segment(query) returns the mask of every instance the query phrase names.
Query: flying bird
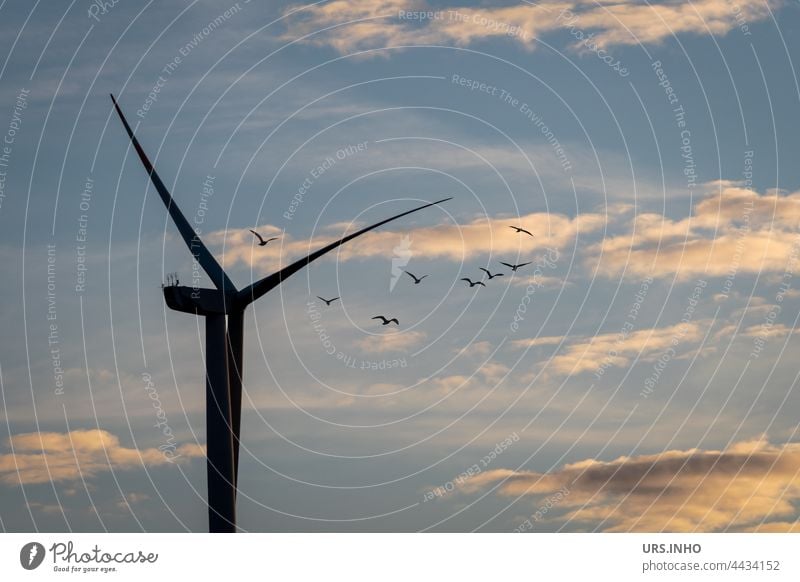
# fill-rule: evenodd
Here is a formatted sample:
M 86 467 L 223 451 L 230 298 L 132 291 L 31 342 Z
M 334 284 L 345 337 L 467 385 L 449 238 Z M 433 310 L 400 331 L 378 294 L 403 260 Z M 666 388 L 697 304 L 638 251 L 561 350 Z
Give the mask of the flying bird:
M 503 262 L 499 262 L 501 264 L 510 268 L 511 268 L 512 272 L 515 272 L 520 268 L 527 265 L 531 264 L 531 262 L 528 262 L 515 265 Z
M 468 283 L 470 288 L 471 288 L 477 285 L 480 285 L 485 287 L 485 284 L 481 281 L 472 282 L 469 278 L 462 278 L 461 281 L 465 281 Z
M 485 272 L 488 276 L 489 280 L 494 279 L 492 278 L 503 276 L 503 273 L 492 274 L 488 269 L 484 268 L 479 268 L 479 270 L 481 270 Z
M 265 246 L 270 242 L 279 238 L 277 237 L 272 237 L 266 240 L 257 232 L 251 229 L 250 228 L 250 232 L 254 234 L 259 240 L 259 246 Z
M 510 226 L 508 227 L 513 229 L 518 233 L 524 233 L 532 237 L 536 236 L 534 235 L 529 231 L 520 227 L 514 226 Z
M 326 306 L 330 306 L 331 304 L 332 303 L 340 298 L 341 297 L 336 297 L 329 300 L 323 298 L 319 296 L 316 297 L 327 304 L 326 305 Z
M 378 319 L 382 320 L 382 325 L 388 325 L 388 324 L 393 322 L 399 326 L 399 322 L 397 318 L 394 318 L 388 319 L 384 316 L 381 315 L 370 318 L 374 320 Z
M 411 273 L 407 271 L 403 271 L 413 279 L 414 279 L 414 284 L 420 284 L 420 283 L 424 278 L 428 276 L 427 274 L 420 277 L 417 277 Z

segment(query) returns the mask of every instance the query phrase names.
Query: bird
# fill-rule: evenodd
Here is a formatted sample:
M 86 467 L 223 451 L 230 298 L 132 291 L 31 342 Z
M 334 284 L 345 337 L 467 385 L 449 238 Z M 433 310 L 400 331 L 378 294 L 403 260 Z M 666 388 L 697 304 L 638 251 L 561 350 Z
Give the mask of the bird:
M 503 273 L 492 274 L 488 269 L 484 268 L 479 268 L 479 270 L 481 270 L 485 272 L 488 276 L 489 280 L 490 280 L 496 277 L 503 276 Z
M 340 298 L 341 297 L 336 297 L 329 300 L 323 298 L 319 296 L 316 297 L 327 304 L 326 305 L 326 306 L 330 306 L 331 304 L 332 303 Z
M 259 240 L 259 246 L 265 246 L 270 242 L 279 238 L 277 237 L 272 237 L 266 240 L 257 232 L 251 229 L 250 228 L 250 232 L 254 234 Z
M 411 273 L 407 271 L 403 271 L 413 279 L 414 279 L 414 284 L 420 284 L 420 283 L 424 278 L 428 276 L 427 274 L 420 277 L 417 277 Z
M 529 264 L 532 262 L 528 262 L 515 265 L 503 262 L 499 262 L 501 264 L 510 268 L 511 268 L 512 272 L 515 272 L 520 268 Z
M 536 236 L 534 235 L 529 231 L 525 229 L 515 226 L 509 226 L 509 228 L 515 229 L 517 233 L 523 233 L 527 234 L 532 237 Z
M 476 286 L 476 285 L 480 285 L 485 287 L 485 285 L 482 281 L 478 281 L 474 282 L 467 278 L 462 278 L 461 281 L 465 281 L 468 283 L 470 288 Z
M 388 324 L 393 322 L 399 326 L 399 322 L 397 318 L 394 318 L 388 319 L 384 316 L 381 315 L 370 318 L 374 320 L 378 319 L 382 320 L 382 325 L 388 325 Z

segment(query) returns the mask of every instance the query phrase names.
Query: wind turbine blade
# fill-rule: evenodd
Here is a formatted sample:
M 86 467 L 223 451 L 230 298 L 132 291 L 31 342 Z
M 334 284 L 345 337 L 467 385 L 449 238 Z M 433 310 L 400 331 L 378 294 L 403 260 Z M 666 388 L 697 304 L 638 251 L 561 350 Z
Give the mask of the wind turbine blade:
M 386 219 L 360 230 L 322 248 L 309 255 L 254 283 L 238 292 L 239 303 L 243 306 L 255 301 L 284 280 L 310 263 L 345 243 L 380 226 L 410 214 L 453 199 L 449 197 L 438 201 L 426 204 Z
M 235 287 L 222 268 L 188 222 L 162 181 L 139 143 L 112 93 L 111 98 L 115 108 L 133 145 L 136 150 L 143 165 L 149 175 L 154 186 L 166 207 L 173 221 L 190 251 L 218 289 L 222 291 L 236 291 Z

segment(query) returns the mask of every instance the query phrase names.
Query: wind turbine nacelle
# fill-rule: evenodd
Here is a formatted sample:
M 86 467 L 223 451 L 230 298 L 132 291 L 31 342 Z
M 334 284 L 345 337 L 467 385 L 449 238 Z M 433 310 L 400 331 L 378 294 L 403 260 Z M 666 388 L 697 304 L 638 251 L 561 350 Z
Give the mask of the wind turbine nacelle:
M 213 289 L 205 289 L 183 286 L 165 286 L 163 289 L 165 301 L 169 308 L 177 311 L 201 315 L 224 314 L 237 310 L 235 293 L 226 293 Z

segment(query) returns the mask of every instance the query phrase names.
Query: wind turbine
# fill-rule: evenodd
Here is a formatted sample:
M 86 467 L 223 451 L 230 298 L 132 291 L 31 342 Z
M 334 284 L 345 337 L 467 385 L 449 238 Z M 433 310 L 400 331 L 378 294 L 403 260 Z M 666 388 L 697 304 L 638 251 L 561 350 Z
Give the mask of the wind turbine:
M 165 302 L 173 310 L 204 316 L 206 320 L 206 404 L 207 476 L 209 523 L 209 532 L 236 532 L 236 501 L 241 418 L 244 312 L 247 306 L 278 286 L 281 282 L 313 261 L 353 239 L 391 221 L 451 199 L 447 198 L 417 207 L 364 228 L 324 247 L 239 291 L 188 222 L 162 181 L 141 146 L 112 94 L 111 99 L 134 148 L 182 238 L 196 260 L 214 284 L 215 289 L 200 289 L 174 284 L 163 287 Z

